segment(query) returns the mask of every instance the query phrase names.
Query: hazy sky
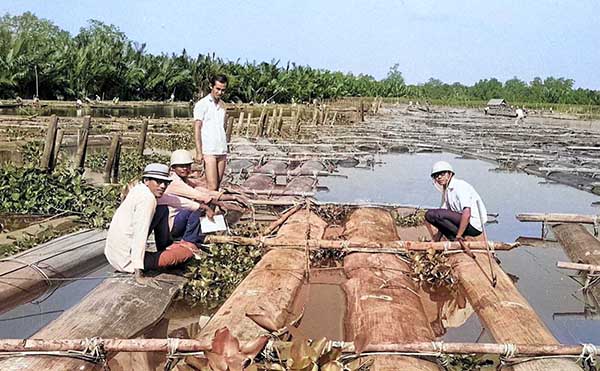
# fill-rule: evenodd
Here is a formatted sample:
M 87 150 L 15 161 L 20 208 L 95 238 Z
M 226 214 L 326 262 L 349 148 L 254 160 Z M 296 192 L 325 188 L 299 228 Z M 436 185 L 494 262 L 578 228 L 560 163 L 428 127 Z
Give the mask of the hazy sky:
M 469 85 L 483 78 L 495 77 L 503 81 L 514 76 L 529 82 L 535 75 L 573 78 L 577 87 L 600 89 L 600 0 L 561 1 L 547 0 L 462 1 L 426 0 L 351 1 L 331 0 L 211 1 L 107 0 L 49 1 L 1 0 L 0 12 L 15 15 L 27 11 L 51 20 L 60 27 L 74 34 L 92 18 L 118 26 L 132 40 L 146 43 L 148 52 L 180 52 L 184 48 L 192 55 L 211 52 L 229 60 L 269 61 L 273 59 L 346 72 L 370 74 L 379 79 L 384 77 L 391 66 L 398 63 L 407 82 L 412 84 L 426 82 L 431 76 L 449 83 L 457 81 Z

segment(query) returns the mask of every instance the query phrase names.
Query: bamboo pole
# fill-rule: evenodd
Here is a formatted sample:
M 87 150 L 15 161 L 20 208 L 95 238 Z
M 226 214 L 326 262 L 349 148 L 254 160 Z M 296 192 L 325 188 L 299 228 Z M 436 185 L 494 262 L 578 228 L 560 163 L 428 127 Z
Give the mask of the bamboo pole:
M 145 148 L 146 140 L 147 136 L 148 126 L 149 123 L 147 119 L 144 119 L 142 123 L 142 128 L 139 136 L 138 147 L 137 153 L 141 156 L 142 156 Z
M 226 125 L 226 141 L 229 142 L 231 141 L 231 137 L 233 132 L 234 120 L 234 118 L 232 117 L 228 117 Z
M 561 213 L 520 213 L 522 214 L 517 214 L 516 218 L 522 222 L 534 222 L 557 223 L 572 223 L 595 224 L 598 222 L 598 216 L 594 215 L 571 214 Z
M 238 135 L 242 135 L 243 134 L 244 122 L 245 111 L 243 110 L 241 111 L 238 119 L 237 130 Z
M 88 137 L 90 133 L 91 127 L 91 116 L 86 115 L 83 120 L 82 129 L 78 138 L 78 144 L 75 163 L 76 168 L 80 169 L 84 169 L 85 163 L 85 159 L 87 151 Z
M 578 356 L 582 355 L 587 356 L 592 349 L 590 344 L 521 344 L 499 343 L 429 342 L 418 342 L 375 344 L 368 345 L 361 351 L 370 352 L 423 353 L 460 354 L 487 354 L 506 355 L 512 346 L 515 350 L 514 356 Z M 199 352 L 212 350 L 212 344 L 209 340 L 185 339 L 140 338 L 133 339 L 106 338 L 97 340 L 97 344 L 102 344 L 103 351 L 110 352 L 155 352 L 168 353 L 170 349 L 180 352 Z M 0 352 L 70 351 L 85 351 L 90 345 L 90 341 L 86 339 L 0 339 Z M 334 348 L 341 348 L 344 353 L 357 353 L 357 343 L 331 340 L 328 345 Z M 290 343 L 280 341 L 272 341 L 273 346 L 283 346 Z M 600 345 L 593 345 L 597 350 Z
M 117 158 L 118 150 L 119 152 L 120 134 L 118 133 L 113 134 L 113 135 L 109 152 L 103 175 L 103 180 L 105 183 L 109 183 L 111 179 L 111 175 L 112 175 L 115 162 Z
M 54 151 L 55 141 L 57 133 L 58 127 L 58 118 L 56 115 L 52 115 L 48 127 L 43 152 L 40 163 L 40 168 L 46 170 L 52 170 L 53 159 L 52 158 Z
M 564 262 L 560 261 L 555 265 L 559 268 L 564 269 L 575 270 L 591 272 L 591 273 L 600 272 L 600 265 L 584 264 L 568 262 Z
M 304 239 L 294 240 L 289 239 L 284 242 L 270 238 L 261 237 L 257 238 L 235 236 L 217 235 L 207 235 L 205 241 L 207 243 L 231 243 L 241 245 L 252 245 L 250 246 L 262 245 L 268 247 L 281 247 L 308 246 L 311 250 L 326 249 L 343 250 L 354 249 L 389 249 L 389 252 L 424 251 L 432 249 L 438 251 L 462 251 L 461 243 L 457 242 L 430 242 L 408 241 L 400 240 L 381 242 L 375 242 L 367 241 L 357 242 L 345 240 L 308 240 Z M 472 250 L 481 250 L 487 254 L 486 245 L 491 249 L 507 251 L 519 246 L 519 243 L 511 243 L 488 241 L 487 245 L 484 241 L 465 241 L 463 244 Z
M 304 171 L 296 172 L 292 170 L 284 172 L 278 171 L 277 172 L 273 171 L 248 170 L 247 170 L 246 173 L 251 174 L 263 174 L 277 176 L 285 176 L 289 177 L 296 176 L 306 176 L 333 177 L 337 177 L 348 178 L 348 176 L 343 174 L 332 173 L 325 171 Z
M 291 196 L 308 197 L 312 197 L 316 194 L 313 192 L 300 192 L 281 190 L 276 190 L 270 189 L 266 190 L 264 189 L 249 189 L 246 188 L 242 189 L 238 189 L 235 191 L 242 193 L 253 195 L 277 196 Z M 255 175 L 261 175 L 260 173 Z
M 303 205 L 302 204 L 298 204 L 280 216 L 280 218 L 275 221 L 268 226 L 262 233 L 262 235 L 266 236 L 270 235 L 273 231 L 283 224 L 287 219 L 295 213 L 300 209 L 301 209 Z

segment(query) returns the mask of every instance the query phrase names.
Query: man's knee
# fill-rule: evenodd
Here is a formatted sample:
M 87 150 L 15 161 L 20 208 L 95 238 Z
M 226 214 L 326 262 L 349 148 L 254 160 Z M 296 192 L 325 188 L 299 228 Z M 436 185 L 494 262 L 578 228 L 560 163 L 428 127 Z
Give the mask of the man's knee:
M 435 209 L 429 209 L 431 210 L 427 210 L 425 214 L 425 220 L 431 224 L 434 224 L 438 219 L 438 217 L 439 215 Z

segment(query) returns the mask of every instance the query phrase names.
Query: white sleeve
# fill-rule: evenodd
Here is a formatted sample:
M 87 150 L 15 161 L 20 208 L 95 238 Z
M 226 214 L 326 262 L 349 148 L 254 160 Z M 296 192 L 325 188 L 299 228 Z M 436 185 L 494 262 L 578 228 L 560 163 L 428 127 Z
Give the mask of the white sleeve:
M 197 102 L 195 106 L 194 105 L 193 116 L 194 121 L 198 120 L 203 121 L 204 121 L 206 110 L 206 106 L 202 100 L 198 102 Z
M 150 225 L 154 215 L 156 207 L 156 200 L 151 201 L 144 197 L 143 197 L 135 203 L 133 215 L 134 228 L 131 246 L 131 260 L 133 269 L 144 269 L 144 259 L 146 248 L 146 244 L 149 232 Z

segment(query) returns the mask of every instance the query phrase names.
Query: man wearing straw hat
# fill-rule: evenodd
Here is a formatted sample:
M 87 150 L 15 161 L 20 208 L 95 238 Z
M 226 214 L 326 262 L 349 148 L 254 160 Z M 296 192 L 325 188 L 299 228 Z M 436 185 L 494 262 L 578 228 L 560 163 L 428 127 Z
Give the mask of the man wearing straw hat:
M 216 75 L 211 78 L 211 92 L 196 103 L 193 110 L 194 128 L 194 135 L 196 150 L 196 162 L 204 164 L 205 173 L 208 189 L 213 191 L 217 191 L 224 176 L 226 164 L 227 144 L 225 129 L 226 115 L 226 110 L 221 99 L 227 87 L 228 81 L 226 75 Z
M 173 266 L 191 259 L 198 248 L 193 243 L 182 241 L 173 243 L 169 230 L 167 206 L 157 206 L 157 199 L 162 197 L 171 180 L 168 166 L 154 163 L 146 166 L 142 175 L 142 180 L 131 189 L 113 216 L 108 232 L 104 251 L 108 261 L 116 270 L 135 274 L 136 281 L 141 284 L 148 283 L 147 278 L 143 276 L 143 271 L 151 270 Z M 153 231 L 157 252 L 146 252 L 148 235 Z
M 450 241 L 464 241 L 464 236 L 477 237 L 483 232 L 483 224 L 487 222 L 487 212 L 480 196 L 470 184 L 460 179 L 456 178 L 453 168 L 448 162 L 442 161 L 438 161 L 433 166 L 431 172 L 431 177 L 435 187 L 442 193 L 442 203 L 441 208 L 428 210 L 425 215 L 426 225 L 434 241 L 439 241 L 443 235 Z M 432 226 L 438 229 L 436 233 L 433 229 Z

